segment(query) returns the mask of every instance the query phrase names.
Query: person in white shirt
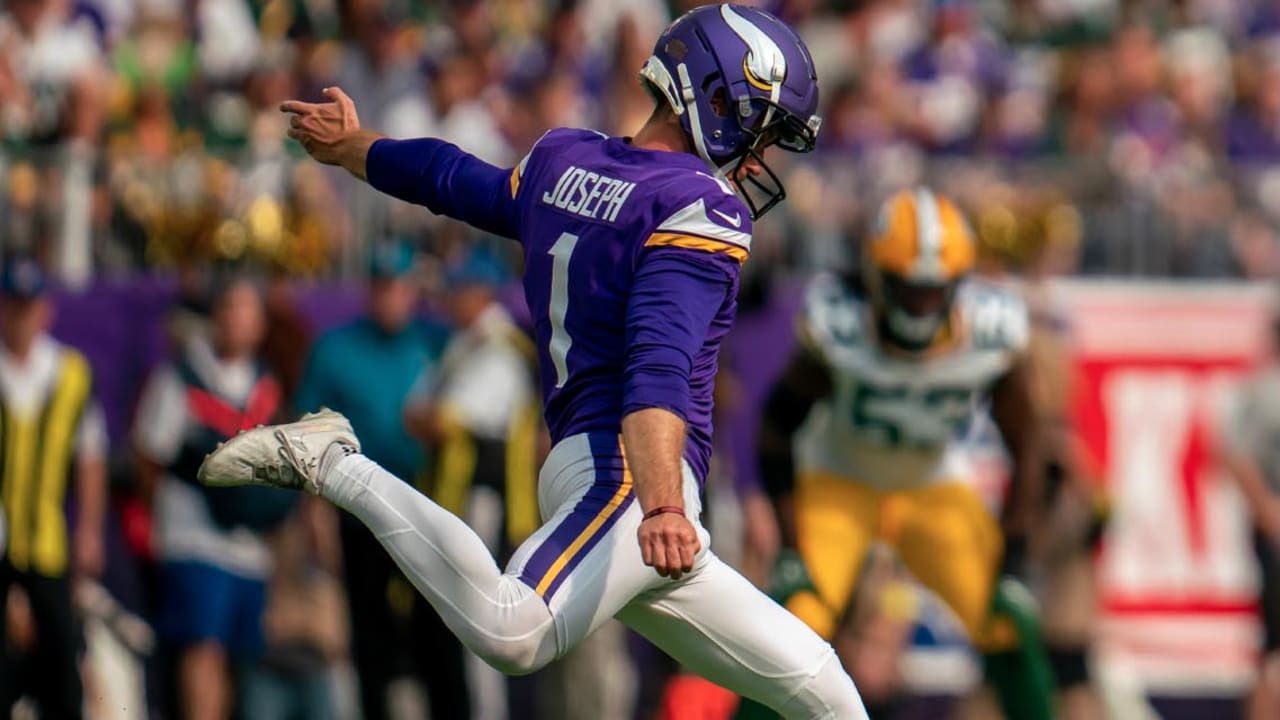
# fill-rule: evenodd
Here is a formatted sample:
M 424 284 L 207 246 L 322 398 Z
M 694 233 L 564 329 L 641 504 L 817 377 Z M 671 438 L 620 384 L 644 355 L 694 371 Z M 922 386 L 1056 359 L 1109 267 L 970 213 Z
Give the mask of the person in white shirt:
M 285 520 L 294 503 L 280 494 L 250 496 L 210 492 L 196 483 L 194 473 L 205 453 L 240 430 L 272 421 L 281 409 L 280 383 L 265 368 L 258 354 L 266 326 L 259 288 L 244 279 L 232 279 L 214 291 L 209 333 L 192 335 L 173 361 L 154 372 L 145 387 L 135 419 L 132 441 L 138 454 L 144 494 L 150 495 L 154 525 L 153 541 L 160 568 L 161 604 L 157 621 L 160 637 L 177 655 L 176 669 L 180 706 L 186 718 L 217 720 L 229 717 L 232 705 L 231 668 L 256 660 L 263 647 L 262 618 L 271 559 L 265 537 Z
M 1260 580 L 1258 607 L 1262 632 L 1258 675 L 1244 715 L 1252 720 L 1276 717 L 1280 710 L 1280 441 L 1280 354 L 1280 306 L 1272 309 L 1270 355 L 1237 392 L 1222 425 L 1217 444 L 1225 465 L 1239 485 L 1252 521 L 1253 542 Z

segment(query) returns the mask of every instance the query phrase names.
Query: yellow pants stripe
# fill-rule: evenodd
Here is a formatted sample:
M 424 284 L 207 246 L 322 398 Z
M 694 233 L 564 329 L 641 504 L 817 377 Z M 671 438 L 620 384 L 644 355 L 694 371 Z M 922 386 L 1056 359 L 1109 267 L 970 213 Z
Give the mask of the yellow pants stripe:
M 535 588 L 539 596 L 544 596 L 558 576 L 575 556 L 619 509 L 631 491 L 632 485 L 632 477 L 624 458 L 623 480 L 612 497 L 587 526 L 557 558 Z

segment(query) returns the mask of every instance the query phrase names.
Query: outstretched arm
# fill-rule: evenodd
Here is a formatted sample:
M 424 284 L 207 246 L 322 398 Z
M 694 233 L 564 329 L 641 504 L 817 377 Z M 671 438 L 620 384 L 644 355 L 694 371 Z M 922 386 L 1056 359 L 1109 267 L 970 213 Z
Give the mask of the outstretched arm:
M 484 162 L 447 142 L 432 138 L 393 140 L 361 127 L 354 103 L 340 88 L 325 88 L 324 94 L 332 100 L 327 103 L 284 102 L 279 109 L 290 115 L 289 137 L 299 141 L 310 155 L 319 162 L 338 166 L 382 192 L 405 201 L 425 206 L 433 212 L 459 220 L 485 231 L 511 238 L 518 235 L 518 213 L 511 179 L 512 169 L 502 169 Z

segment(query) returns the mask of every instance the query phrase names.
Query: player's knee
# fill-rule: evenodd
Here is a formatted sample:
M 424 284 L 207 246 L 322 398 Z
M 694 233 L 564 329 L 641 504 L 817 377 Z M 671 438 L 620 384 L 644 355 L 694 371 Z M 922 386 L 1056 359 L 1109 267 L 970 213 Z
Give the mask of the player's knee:
M 504 674 L 515 676 L 533 673 L 545 666 L 552 658 L 552 653 L 542 651 L 542 644 L 537 636 L 514 639 L 500 638 L 491 638 L 478 647 L 471 648 L 485 662 Z
M 791 696 L 780 710 L 783 717 L 810 720 L 865 720 L 869 717 L 859 693 L 852 680 L 844 670 L 836 655 L 831 653 L 818 672 L 808 678 L 800 688 Z

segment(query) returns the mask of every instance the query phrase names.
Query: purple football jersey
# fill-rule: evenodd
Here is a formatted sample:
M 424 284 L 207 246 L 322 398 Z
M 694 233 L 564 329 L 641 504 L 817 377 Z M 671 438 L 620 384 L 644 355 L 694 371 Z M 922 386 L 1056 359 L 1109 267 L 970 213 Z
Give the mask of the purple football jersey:
M 725 182 L 710 175 L 705 164 L 694 155 L 637 148 L 622 140 L 583 130 L 561 129 L 548 132 L 513 172 L 509 181 L 518 211 L 518 234 L 525 256 L 524 289 L 535 327 L 546 419 L 554 441 L 583 432 L 620 433 L 622 416 L 645 407 L 663 407 L 685 418 L 689 429 L 685 457 L 700 480 L 706 477 L 711 449 L 713 392 L 719 347 L 735 316 L 739 267 L 749 254 L 751 223 L 746 207 Z

